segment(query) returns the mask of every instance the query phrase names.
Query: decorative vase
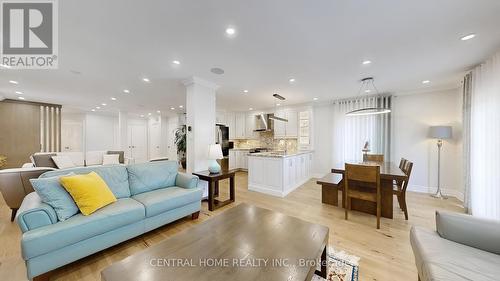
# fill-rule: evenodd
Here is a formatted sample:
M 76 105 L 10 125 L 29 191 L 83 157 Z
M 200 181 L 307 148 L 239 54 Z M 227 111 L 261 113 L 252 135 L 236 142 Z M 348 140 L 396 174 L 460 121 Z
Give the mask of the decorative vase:
M 210 160 L 210 163 L 208 168 L 209 172 L 213 174 L 220 173 L 221 169 L 221 167 L 217 161 L 215 160 Z

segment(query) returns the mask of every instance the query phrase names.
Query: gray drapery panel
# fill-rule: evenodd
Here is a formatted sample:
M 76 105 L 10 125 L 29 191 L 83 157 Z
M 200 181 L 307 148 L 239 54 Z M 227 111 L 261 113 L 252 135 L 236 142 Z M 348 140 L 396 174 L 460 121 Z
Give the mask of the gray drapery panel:
M 53 105 L 40 105 L 40 130 L 41 134 L 40 143 L 41 144 L 40 151 L 43 152 L 61 152 L 61 106 Z
M 462 113 L 463 123 L 463 154 L 464 160 L 463 164 L 464 176 L 464 207 L 467 213 L 471 214 L 471 172 L 470 165 L 471 159 L 470 155 L 471 149 L 471 134 L 470 130 L 471 122 L 471 113 L 472 91 L 472 82 L 473 80 L 472 73 L 468 73 L 464 78 L 462 83 L 463 101 L 463 109 Z

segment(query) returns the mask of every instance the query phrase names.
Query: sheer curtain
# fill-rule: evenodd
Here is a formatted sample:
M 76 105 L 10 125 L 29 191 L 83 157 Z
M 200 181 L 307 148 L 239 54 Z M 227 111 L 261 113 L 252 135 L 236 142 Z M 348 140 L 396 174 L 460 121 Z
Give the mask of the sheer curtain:
M 500 219 L 500 53 L 498 53 L 485 63 L 479 66 L 472 71 L 473 80 L 472 87 L 470 121 L 470 170 L 465 172 L 470 172 L 470 203 L 472 215 L 489 218 Z
M 380 154 L 384 154 L 385 159 L 390 159 L 390 131 L 391 113 L 386 114 L 359 116 L 346 116 L 346 112 L 367 107 L 376 107 L 381 106 L 387 108 L 391 108 L 391 96 L 371 97 L 335 101 L 333 105 L 333 163 L 341 163 L 347 161 L 362 161 L 362 152 L 365 142 L 369 141 L 371 153 Z

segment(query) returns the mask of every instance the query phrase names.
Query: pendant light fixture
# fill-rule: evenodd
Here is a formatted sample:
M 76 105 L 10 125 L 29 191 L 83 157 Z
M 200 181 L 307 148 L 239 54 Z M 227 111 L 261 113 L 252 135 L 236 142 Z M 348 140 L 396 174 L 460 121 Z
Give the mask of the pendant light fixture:
M 346 116 L 354 116 L 373 115 L 390 113 L 391 109 L 383 107 L 378 106 L 376 107 L 367 107 L 351 111 L 346 113 Z M 361 82 L 362 83 L 358 92 L 358 97 L 362 92 L 365 93 L 371 93 L 373 89 L 378 97 L 379 93 L 376 87 L 374 83 L 374 78 L 372 77 L 369 77 L 362 79 Z
M 276 121 L 287 122 L 288 122 L 288 119 L 283 118 L 273 114 L 269 116 L 269 119 L 272 119 Z M 284 101 L 285 99 L 284 97 L 274 92 L 273 97 L 279 100 L 280 101 Z M 276 113 L 277 109 L 278 104 L 275 104 L 275 111 Z

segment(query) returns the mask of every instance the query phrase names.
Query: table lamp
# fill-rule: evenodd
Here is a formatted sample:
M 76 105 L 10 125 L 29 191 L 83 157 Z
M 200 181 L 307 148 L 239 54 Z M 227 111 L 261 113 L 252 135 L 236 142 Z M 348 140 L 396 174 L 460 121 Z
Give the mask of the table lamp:
M 435 139 L 437 139 L 438 153 L 438 177 L 437 190 L 436 194 L 431 195 L 434 197 L 443 199 L 447 199 L 447 197 L 442 195 L 440 184 L 440 159 L 441 149 L 443 144 L 443 140 L 452 138 L 452 127 L 450 126 L 431 126 L 429 129 L 429 137 Z
M 209 149 L 208 158 L 210 161 L 208 169 L 210 173 L 214 173 L 212 174 L 218 173 L 221 171 L 221 167 L 217 161 L 217 159 L 223 159 L 222 149 L 220 144 L 211 144 L 210 146 L 209 144 Z

